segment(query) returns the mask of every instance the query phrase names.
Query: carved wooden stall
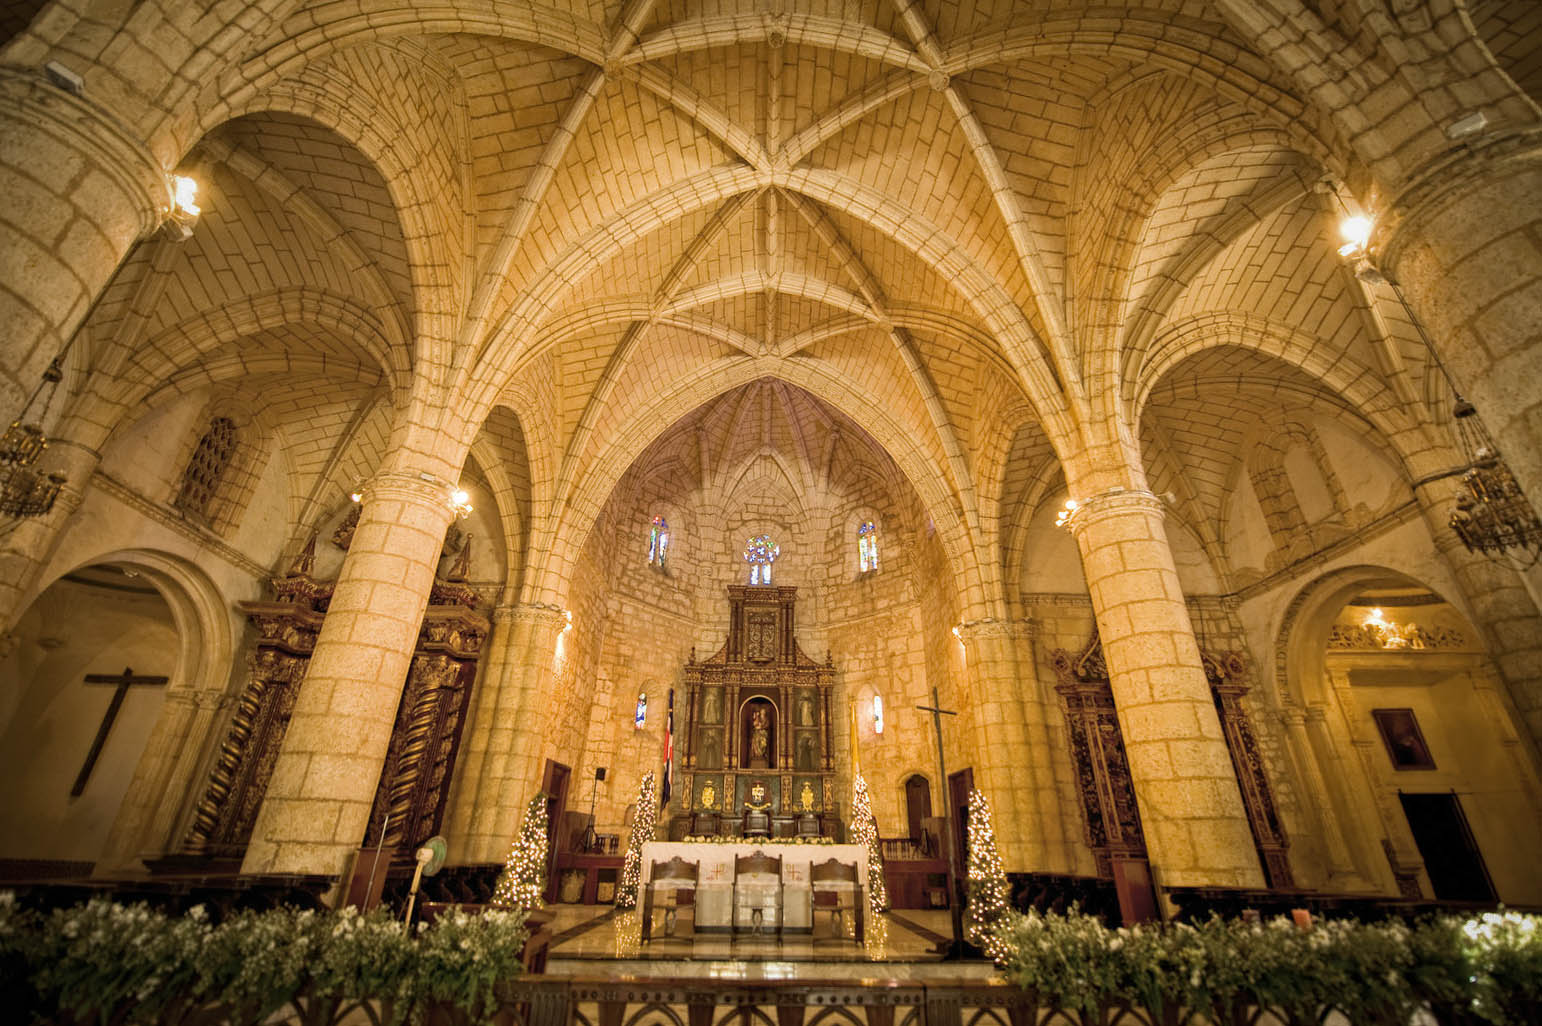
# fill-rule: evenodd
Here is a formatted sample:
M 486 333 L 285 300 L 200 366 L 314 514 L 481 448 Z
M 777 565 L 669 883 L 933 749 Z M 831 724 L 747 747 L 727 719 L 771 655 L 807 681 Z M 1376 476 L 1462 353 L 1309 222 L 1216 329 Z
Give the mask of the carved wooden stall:
M 152 872 L 180 872 L 192 869 L 236 872 L 243 857 L 331 598 L 334 582 L 314 580 L 314 535 L 286 576 L 270 580 L 273 600 L 238 604 L 257 632 L 249 676 L 178 855 L 153 861 Z M 389 813 L 384 837 L 387 848 L 404 848 L 410 860 L 412 848 L 439 830 L 478 658 L 489 629 L 488 619 L 476 610 L 481 597 L 465 582 L 469 567 L 469 540 L 448 575 L 434 584 L 404 690 L 364 844 L 376 846 Z
M 440 830 L 465 716 L 481 650 L 490 626 L 488 619 L 476 611 L 481 596 L 464 582 L 469 568 L 469 540 L 448 577 L 433 586 L 398 712 L 365 838 L 366 846 L 376 846 L 383 837 L 386 848 L 400 848 L 399 856 L 410 860 L 413 849 Z
M 1081 793 L 1088 839 L 1100 876 L 1112 876 L 1115 862 L 1145 862 L 1147 856 L 1138 809 L 1098 632 L 1095 625 L 1090 640 L 1079 656 L 1057 649 L 1051 657 L 1058 678 L 1057 691 L 1064 701 L 1073 765 Z M 1239 652 L 1201 655 L 1256 845 L 1270 887 L 1286 890 L 1294 886 L 1287 855 L 1288 844 L 1253 728 L 1241 700 L 1248 690 L 1246 660 Z
M 1281 822 L 1257 740 L 1241 699 L 1248 691 L 1246 660 L 1240 652 L 1231 651 L 1218 654 L 1202 652 L 1201 657 L 1210 686 L 1268 886 L 1277 889 L 1291 889 L 1295 887 L 1287 853 L 1289 842 Z
M 272 600 L 237 604 L 257 632 L 247 680 L 181 850 L 182 860 L 173 857 L 150 867 L 172 869 L 188 857 L 240 864 L 288 726 L 289 720 L 332 594 L 334 582 L 313 579 L 315 539 L 314 535 L 285 576 L 269 580 Z
M 1098 632 L 1095 625 L 1090 640 L 1079 656 L 1060 649 L 1052 653 L 1052 664 L 1059 680 L 1056 689 L 1063 699 L 1074 771 L 1080 789 L 1088 840 L 1100 876 L 1111 878 L 1115 861 L 1146 863 L 1147 853 L 1132 781 Z
M 684 769 L 681 785 L 671 803 L 670 837 L 742 832 L 747 808 L 758 825 L 761 813 L 769 817 L 771 836 L 822 835 L 840 839 L 842 828 L 836 794 L 832 716 L 835 669 L 828 660 L 820 665 L 803 653 L 796 642 L 796 588 L 765 585 L 734 585 L 727 588 L 730 607 L 729 636 L 722 649 L 705 661 L 696 662 L 694 654 L 683 672 L 686 696 Z

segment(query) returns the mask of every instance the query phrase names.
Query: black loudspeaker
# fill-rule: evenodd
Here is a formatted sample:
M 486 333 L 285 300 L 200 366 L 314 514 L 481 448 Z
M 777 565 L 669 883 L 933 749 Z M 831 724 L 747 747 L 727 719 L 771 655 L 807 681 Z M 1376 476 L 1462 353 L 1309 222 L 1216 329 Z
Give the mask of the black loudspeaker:
M 604 781 L 606 776 L 606 767 L 597 767 L 595 774 L 595 781 Z

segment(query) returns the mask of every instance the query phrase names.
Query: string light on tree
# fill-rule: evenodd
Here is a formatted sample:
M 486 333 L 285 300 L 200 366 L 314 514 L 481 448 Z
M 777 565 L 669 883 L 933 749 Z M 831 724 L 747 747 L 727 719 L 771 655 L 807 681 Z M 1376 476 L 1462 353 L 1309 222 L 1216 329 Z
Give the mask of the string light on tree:
M 530 911 L 537 911 L 544 907 L 543 892 L 547 876 L 546 858 L 548 817 L 547 795 L 539 793 L 530 800 L 519 836 L 512 845 L 503 870 L 497 882 L 491 903 L 494 907 Z
M 968 850 L 967 879 L 968 883 L 966 935 L 970 942 L 982 948 L 988 956 L 999 963 L 1006 957 L 1009 947 L 1002 941 L 1000 928 L 1009 915 L 1008 884 L 997 848 L 989 802 L 979 790 L 971 789 L 969 797 Z
M 648 771 L 641 780 L 632 829 L 614 905 L 619 909 L 635 908 L 637 904 L 641 867 L 643 845 L 654 840 L 658 807 L 654 771 Z
M 854 841 L 866 848 L 868 859 L 868 890 L 871 918 L 876 920 L 879 913 L 887 909 L 889 904 L 876 821 L 871 810 L 871 800 L 865 779 L 859 771 L 854 777 L 853 822 Z

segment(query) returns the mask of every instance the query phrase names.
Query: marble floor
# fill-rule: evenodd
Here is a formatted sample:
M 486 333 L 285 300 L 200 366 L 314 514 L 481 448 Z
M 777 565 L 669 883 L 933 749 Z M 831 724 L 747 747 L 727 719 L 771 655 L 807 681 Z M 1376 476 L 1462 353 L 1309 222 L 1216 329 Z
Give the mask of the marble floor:
M 867 927 L 865 942 L 792 934 L 778 941 L 775 937 L 699 934 L 641 940 L 639 917 L 635 911 L 620 913 L 607 906 L 555 905 L 547 974 L 561 976 L 605 976 L 774 980 L 988 980 L 997 976 L 994 967 L 987 961 L 944 962 L 937 948 L 946 944 L 951 931 L 948 913 L 925 910 L 906 910 L 889 913 Z M 655 929 L 662 933 L 662 925 L 656 918 Z

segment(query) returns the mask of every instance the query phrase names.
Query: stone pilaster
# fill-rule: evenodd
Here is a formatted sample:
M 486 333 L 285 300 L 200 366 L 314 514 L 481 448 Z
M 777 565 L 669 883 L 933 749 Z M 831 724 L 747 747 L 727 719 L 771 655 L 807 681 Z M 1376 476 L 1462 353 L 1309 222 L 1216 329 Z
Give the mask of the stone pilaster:
M 1061 840 L 1058 820 L 1048 812 L 1058 807 L 1046 718 L 1045 700 L 1031 667 L 1032 625 L 1026 621 L 983 619 L 960 624 L 959 636 L 965 648 L 967 681 L 973 695 L 976 786 L 986 794 L 996 809 L 997 839 L 1005 865 L 1013 871 L 1044 871 L 1049 869 L 1050 851 L 1058 849 Z
M 349 854 L 361 845 L 404 685 L 431 589 L 445 531 L 453 515 L 445 486 L 405 472 L 382 473 L 366 486 L 360 520 L 339 577 L 243 863 L 244 873 L 343 873 Z
M 1316 829 L 1312 832 L 1323 853 L 1325 879 L 1316 885 L 1319 889 L 1334 889 L 1352 892 L 1370 889 L 1371 885 L 1357 870 L 1339 819 L 1338 803 L 1332 800 L 1324 772 L 1307 727 L 1308 712 L 1297 706 L 1291 706 L 1281 715 L 1287 730 L 1287 742 L 1301 781 L 1308 796 L 1321 796 L 1322 800 L 1303 802 L 1302 813 Z
M 1070 523 L 1079 545 L 1103 647 L 1151 861 L 1163 885 L 1262 887 L 1264 883 L 1242 801 L 1165 535 L 1161 501 L 1144 490 L 1110 490 L 1083 501 Z
M 468 731 L 467 766 L 454 802 L 456 828 L 465 838 L 459 859 L 468 862 L 502 861 L 506 856 L 528 801 L 540 786 L 545 735 L 555 697 L 553 693 L 555 646 L 568 621 L 560 608 L 540 603 L 500 608 L 495 614 L 493 636 L 483 683 L 477 694 L 477 706 Z
M 1377 259 L 1381 270 L 1398 283 L 1465 397 L 1473 402 L 1532 504 L 1542 503 L 1542 375 L 1542 217 L 1542 143 L 1535 139 L 1511 139 L 1429 168 L 1391 201 Z

